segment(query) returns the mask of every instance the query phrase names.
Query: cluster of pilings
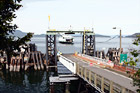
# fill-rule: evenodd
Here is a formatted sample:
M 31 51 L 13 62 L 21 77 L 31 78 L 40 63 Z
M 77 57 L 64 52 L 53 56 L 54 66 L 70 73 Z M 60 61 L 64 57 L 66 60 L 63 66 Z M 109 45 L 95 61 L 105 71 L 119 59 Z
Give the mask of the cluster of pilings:
M 120 48 L 116 49 L 118 48 L 109 48 L 109 49 L 106 55 L 107 56 L 109 60 L 116 62 L 119 62 L 120 56 L 119 57 L 120 53 Z M 121 49 L 121 54 L 123 51 L 123 49 Z
M 44 70 L 46 66 L 45 55 L 43 54 L 39 51 L 37 51 L 37 48 L 35 44 L 30 44 L 26 46 L 24 46 L 24 49 L 20 49 L 25 51 L 23 52 L 24 51 L 20 52 L 17 52 L 16 55 L 18 56 L 12 56 L 9 64 L 7 61 L 7 57 L 5 53 L 3 53 L 5 52 L 1 53 L 0 58 L 0 65 L 1 69 L 6 69 L 10 71 L 15 71 L 19 72 L 20 71 L 25 70 L 25 71 L 29 69 L 40 70 Z
M 115 48 L 109 48 L 107 54 L 106 52 L 106 55 L 104 51 L 96 51 L 95 53 L 97 58 L 98 57 L 103 59 L 107 59 L 112 61 L 116 63 L 118 63 L 120 58 L 119 54 L 120 56 L 120 49 L 118 48 L 119 49 Z M 123 49 L 121 49 L 121 53 L 123 53 Z
M 96 57 L 104 59 L 106 58 L 106 56 L 104 52 L 105 51 L 96 51 L 95 53 Z

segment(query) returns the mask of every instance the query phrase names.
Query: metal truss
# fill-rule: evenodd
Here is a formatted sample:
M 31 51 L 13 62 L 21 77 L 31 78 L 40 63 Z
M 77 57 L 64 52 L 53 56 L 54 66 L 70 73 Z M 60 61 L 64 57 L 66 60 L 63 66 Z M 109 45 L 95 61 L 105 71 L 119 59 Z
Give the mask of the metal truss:
M 47 66 L 57 66 L 57 55 L 56 40 L 56 35 L 62 33 L 82 33 L 83 35 L 83 40 L 82 49 L 82 53 L 85 54 L 92 56 L 95 56 L 95 35 L 93 31 L 47 31 L 46 36 L 46 58 Z
M 95 56 L 95 35 L 83 35 L 83 40 L 82 49 L 82 53 L 85 54 L 92 56 Z
M 56 41 L 56 35 L 46 35 L 46 58 L 47 66 L 57 66 L 57 54 Z

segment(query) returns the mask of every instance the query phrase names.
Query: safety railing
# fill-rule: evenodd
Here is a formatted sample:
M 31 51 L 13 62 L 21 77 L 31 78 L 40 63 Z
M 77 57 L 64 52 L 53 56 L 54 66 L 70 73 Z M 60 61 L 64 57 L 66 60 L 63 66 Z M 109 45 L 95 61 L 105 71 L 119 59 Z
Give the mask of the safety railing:
M 104 77 L 99 75 L 99 74 L 93 72 L 89 69 L 88 68 L 81 65 L 77 63 L 77 74 L 86 81 L 92 86 L 100 92 L 103 93 L 134 93 L 134 91 L 131 91 L 131 90 L 124 87 L 120 85 L 119 85 L 112 81 L 107 79 L 107 78 Z
M 60 54 L 59 61 L 66 67 L 74 74 L 76 74 L 76 64 L 77 63 L 73 62 L 67 58 L 61 55 Z

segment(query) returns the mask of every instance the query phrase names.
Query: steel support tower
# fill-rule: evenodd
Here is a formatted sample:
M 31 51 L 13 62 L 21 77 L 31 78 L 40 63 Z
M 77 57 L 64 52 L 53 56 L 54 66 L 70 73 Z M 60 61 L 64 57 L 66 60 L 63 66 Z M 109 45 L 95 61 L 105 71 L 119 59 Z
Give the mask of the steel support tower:
M 83 36 L 82 49 L 82 53 L 85 54 L 92 56 L 95 56 L 95 35 L 89 35 L 91 34 L 87 35 L 89 34 L 84 34 Z
M 56 41 L 56 35 L 50 35 L 52 34 L 48 35 L 47 33 L 46 38 L 46 60 L 47 64 L 46 62 L 47 66 L 57 66 L 57 54 Z
M 83 34 L 83 38 L 82 43 L 83 41 L 82 48 L 82 53 L 85 54 L 92 56 L 95 56 L 95 35 L 93 31 L 73 31 L 69 30 L 71 31 L 47 31 L 46 36 L 46 62 L 47 66 L 46 64 L 47 68 L 50 66 L 51 68 L 52 66 L 55 67 L 57 66 L 57 55 L 56 40 L 56 35 L 57 35 L 61 33 L 65 33 L 69 34 L 74 33 L 79 33 Z

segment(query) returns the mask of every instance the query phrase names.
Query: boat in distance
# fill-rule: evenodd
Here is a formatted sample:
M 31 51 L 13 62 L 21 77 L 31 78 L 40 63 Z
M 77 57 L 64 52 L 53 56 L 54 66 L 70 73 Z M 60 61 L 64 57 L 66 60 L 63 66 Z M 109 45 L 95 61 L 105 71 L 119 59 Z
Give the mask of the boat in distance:
M 60 43 L 73 44 L 74 43 L 74 39 L 73 36 L 65 34 L 62 35 L 61 34 L 58 40 L 59 40 L 59 44 Z

